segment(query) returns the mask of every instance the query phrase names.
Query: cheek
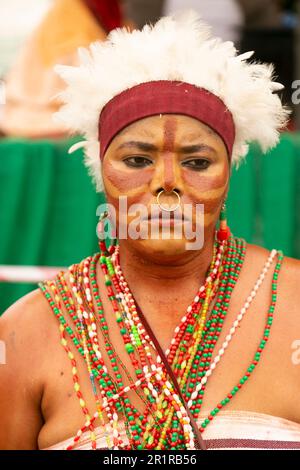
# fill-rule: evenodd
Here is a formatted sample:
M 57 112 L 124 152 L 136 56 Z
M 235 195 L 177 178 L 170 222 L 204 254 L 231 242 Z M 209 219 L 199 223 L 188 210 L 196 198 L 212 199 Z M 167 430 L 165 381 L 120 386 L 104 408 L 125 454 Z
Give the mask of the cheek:
M 120 166 L 109 160 L 104 159 L 102 169 L 103 178 L 107 199 L 115 205 L 117 204 L 120 196 L 127 196 L 129 204 L 145 202 L 144 197 L 146 184 L 147 186 L 153 177 L 153 169 L 149 168 L 138 170 L 130 170 L 128 171 L 120 169 Z
M 194 171 L 190 171 L 186 169 L 183 170 L 183 179 L 186 185 L 186 194 L 192 203 L 200 203 L 204 204 L 205 213 L 214 213 L 219 209 L 220 203 L 226 192 L 227 191 L 229 174 L 226 164 L 213 172 L 208 174 Z

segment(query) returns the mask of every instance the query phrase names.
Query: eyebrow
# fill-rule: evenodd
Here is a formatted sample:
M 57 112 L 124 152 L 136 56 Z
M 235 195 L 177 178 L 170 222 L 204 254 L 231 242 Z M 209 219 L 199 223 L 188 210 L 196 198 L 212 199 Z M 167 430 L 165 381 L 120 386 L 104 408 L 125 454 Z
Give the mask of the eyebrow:
M 118 147 L 118 149 L 127 148 L 137 148 L 140 150 L 148 152 L 155 151 L 159 151 L 158 147 L 153 144 L 145 142 L 137 141 L 130 141 L 122 144 Z M 216 150 L 212 147 L 208 145 L 204 144 L 195 144 L 197 145 L 192 145 L 182 146 L 177 149 L 178 153 L 187 154 L 199 152 L 203 151 L 210 151 L 216 153 Z
M 143 151 L 157 151 L 158 149 L 154 144 L 146 143 L 148 142 L 134 141 L 129 141 L 122 144 L 118 147 L 118 149 L 127 148 L 131 148 L 133 147 Z
M 212 147 L 208 145 L 204 144 L 197 144 L 195 145 L 191 145 L 179 147 L 179 152 L 184 154 L 188 154 L 193 153 L 204 151 L 211 151 L 215 153 L 216 153 L 216 150 Z

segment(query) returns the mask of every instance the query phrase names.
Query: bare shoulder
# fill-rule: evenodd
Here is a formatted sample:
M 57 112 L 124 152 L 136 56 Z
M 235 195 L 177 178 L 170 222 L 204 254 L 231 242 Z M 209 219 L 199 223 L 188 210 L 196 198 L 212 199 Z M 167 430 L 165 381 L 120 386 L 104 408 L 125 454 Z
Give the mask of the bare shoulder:
M 300 260 L 293 258 L 284 255 L 278 276 L 278 284 L 277 288 L 278 298 L 278 307 L 282 312 L 285 311 L 285 315 L 281 315 L 278 317 L 284 319 L 284 321 L 288 320 L 288 324 L 292 324 L 300 330 Z M 257 275 L 257 273 L 263 266 L 271 252 L 272 251 L 257 245 L 247 244 L 247 253 L 248 259 L 247 263 L 248 269 Z M 276 256 L 270 269 L 269 278 L 272 278 L 278 257 Z
M 300 298 L 300 291 L 299 287 L 300 275 L 300 260 L 286 256 L 284 255 L 280 270 L 280 273 L 278 277 L 278 282 L 287 289 L 288 294 L 294 292 L 294 294 L 299 302 Z M 265 261 L 272 251 L 260 246 L 251 244 L 247 244 L 247 251 L 249 251 L 249 257 L 254 265 L 257 263 L 261 264 Z
M 47 302 L 40 290 L 36 289 L 13 304 L 0 318 L 0 338 L 4 347 L 4 357 L 0 367 L 0 412 L 1 416 L 0 439 L 0 449 L 36 449 L 38 434 L 43 424 L 43 419 L 40 409 L 47 369 L 45 359 L 48 354 L 47 346 L 53 333 L 51 312 Z
M 24 351 L 24 345 L 25 347 L 28 340 L 32 347 L 32 345 L 44 340 L 46 334 L 49 334 L 49 323 L 51 323 L 51 315 L 49 315 L 50 308 L 48 303 L 40 289 L 35 289 L 35 290 L 22 297 L 7 309 L 0 318 L 0 330 L 2 338 L 10 340 L 13 338 L 14 348 L 15 352 L 19 345 Z

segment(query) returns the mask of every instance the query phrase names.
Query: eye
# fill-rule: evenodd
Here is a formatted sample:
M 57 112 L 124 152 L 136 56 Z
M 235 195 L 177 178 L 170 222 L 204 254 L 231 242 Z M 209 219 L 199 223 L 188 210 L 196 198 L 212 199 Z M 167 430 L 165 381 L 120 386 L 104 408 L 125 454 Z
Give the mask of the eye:
M 125 164 L 129 167 L 134 168 L 143 168 L 148 166 L 152 164 L 153 163 L 152 160 L 146 157 L 142 156 L 132 156 L 123 160 Z
M 188 167 L 190 169 L 197 171 L 203 170 L 207 169 L 210 165 L 211 163 L 209 160 L 201 158 L 192 158 L 194 159 L 187 160 L 183 162 L 182 161 L 182 166 Z

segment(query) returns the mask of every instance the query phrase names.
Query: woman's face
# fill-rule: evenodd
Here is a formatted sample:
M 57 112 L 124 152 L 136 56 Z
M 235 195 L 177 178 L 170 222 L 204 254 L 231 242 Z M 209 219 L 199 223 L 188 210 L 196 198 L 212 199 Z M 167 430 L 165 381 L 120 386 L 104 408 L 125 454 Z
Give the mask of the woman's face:
M 184 229 L 187 224 L 192 224 L 192 231 L 196 234 L 203 233 L 204 242 L 213 235 L 222 204 L 227 194 L 230 174 L 230 166 L 226 148 L 222 140 L 212 129 L 195 119 L 187 116 L 167 114 L 145 118 L 128 126 L 113 139 L 105 154 L 102 165 L 102 174 L 108 204 L 113 205 L 116 213 L 117 233 L 127 225 L 127 242 L 144 254 L 153 254 L 171 256 L 183 254 L 187 249 L 188 244 L 197 238 L 191 238 L 190 231 Z M 172 190 L 176 190 L 180 197 L 180 208 L 175 213 L 181 212 L 172 219 L 173 212 L 160 211 L 157 204 L 157 195 L 164 190 L 159 199 L 164 208 L 174 207 L 179 200 Z M 152 204 L 155 205 L 152 220 L 152 237 L 149 218 Z M 195 211 L 198 204 L 203 204 L 203 218 Z M 124 219 L 119 204 L 121 197 L 126 214 Z M 141 204 L 142 211 L 135 212 L 133 204 Z M 131 234 L 139 232 L 144 234 L 137 238 Z M 168 219 L 162 222 L 162 213 Z M 192 208 L 192 212 L 186 211 L 187 207 Z M 175 231 L 182 234 L 175 237 Z M 128 230 L 130 226 L 135 230 Z

